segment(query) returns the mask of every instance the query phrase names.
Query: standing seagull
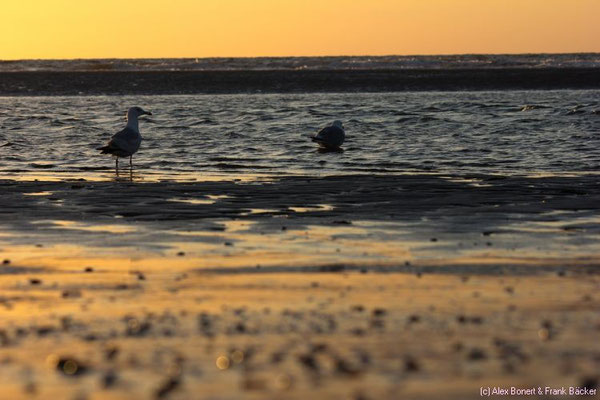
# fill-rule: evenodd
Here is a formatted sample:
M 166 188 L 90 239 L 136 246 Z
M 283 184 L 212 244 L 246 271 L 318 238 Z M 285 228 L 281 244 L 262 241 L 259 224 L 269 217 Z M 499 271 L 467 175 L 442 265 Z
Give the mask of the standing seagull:
M 325 148 L 329 150 L 339 150 L 345 139 L 345 131 L 342 122 L 337 120 L 331 124 L 325 127 L 314 137 L 312 139 L 313 142 L 317 142 L 320 146 Z
M 118 157 L 130 157 L 130 169 L 132 166 L 132 155 L 138 151 L 142 140 L 139 130 L 138 121 L 138 117 L 142 115 L 152 115 L 152 113 L 144 110 L 139 107 L 130 107 L 127 113 L 127 123 L 125 128 L 113 135 L 105 146 L 97 148 L 97 150 L 101 150 L 101 154 L 111 154 L 116 156 L 116 170 L 118 174 Z

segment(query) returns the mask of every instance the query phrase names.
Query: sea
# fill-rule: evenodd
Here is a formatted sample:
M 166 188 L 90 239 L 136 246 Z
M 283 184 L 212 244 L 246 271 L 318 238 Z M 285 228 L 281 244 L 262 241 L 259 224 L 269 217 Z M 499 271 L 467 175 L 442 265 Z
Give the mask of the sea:
M 600 169 L 600 90 L 593 88 L 550 90 L 507 90 L 462 90 L 378 91 L 266 93 L 241 92 L 184 94 L 136 94 L 102 95 L 82 93 L 74 96 L 54 95 L 0 96 L 0 178 L 19 179 L 38 178 L 110 179 L 114 177 L 114 159 L 95 150 L 124 126 L 126 109 L 138 105 L 154 114 L 139 121 L 143 140 L 140 150 L 133 158 L 135 176 L 140 180 L 181 179 L 201 180 L 216 177 L 244 178 L 253 176 L 381 174 L 430 173 L 453 175 L 495 174 L 508 175 L 558 175 L 597 173 Z M 342 73 L 349 70 L 449 70 L 492 69 L 539 70 L 569 68 L 600 68 L 600 54 L 515 55 L 247 58 L 100 60 L 24 60 L 0 62 L 0 73 L 64 71 L 126 72 L 221 71 L 325 70 Z M 309 138 L 334 120 L 341 120 L 346 130 L 346 141 L 341 152 L 321 152 Z

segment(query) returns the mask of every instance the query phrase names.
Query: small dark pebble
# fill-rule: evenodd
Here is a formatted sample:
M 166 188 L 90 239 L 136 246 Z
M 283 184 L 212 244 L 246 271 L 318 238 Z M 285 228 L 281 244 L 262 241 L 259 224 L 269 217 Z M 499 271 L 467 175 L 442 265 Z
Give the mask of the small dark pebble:
M 485 231 L 481 234 L 483 234 L 483 236 L 488 236 L 492 235 L 493 232 L 491 231 Z
M 471 317 L 463 315 L 458 315 L 456 318 L 457 322 L 461 324 L 471 323 L 474 324 L 479 324 L 483 323 L 483 318 L 479 316 L 471 316 Z
M 369 365 L 371 362 L 371 356 L 366 351 L 362 350 L 356 350 L 356 355 L 362 365 Z
M 277 364 L 283 361 L 285 357 L 285 353 L 283 352 L 276 352 L 271 355 L 271 363 L 276 364 Z
M 305 367 L 313 371 L 318 371 L 319 367 L 315 358 L 312 354 L 306 354 L 298 356 L 298 361 Z
M 62 295 L 61 293 L 62 298 L 77 298 L 81 297 L 81 293 L 79 290 L 75 289 L 69 289 L 62 291 Z
M 563 270 L 559 270 L 557 273 L 558 276 L 562 277 L 566 276 L 566 272 Z
M 523 352 L 518 344 L 510 343 L 500 338 L 494 338 L 493 343 L 498 349 L 498 357 L 505 360 L 510 358 L 514 359 L 518 359 L 520 362 L 524 362 L 528 360 L 528 356 Z
M 334 219 L 333 224 L 346 225 L 352 225 L 352 222 L 347 220 L 335 220 Z
M 5 330 L 0 330 L 0 346 L 7 346 L 10 342 L 9 336 Z
M 131 273 L 135 275 L 136 275 L 138 280 L 146 280 L 146 278 L 144 274 L 144 273 L 137 271 Z
M 60 358 L 56 366 L 57 370 L 66 376 L 75 377 L 82 375 L 86 373 L 88 369 L 85 365 L 78 361 L 72 358 L 66 358 L 62 357 L 64 358 Z
M 356 306 L 352 306 L 351 310 L 355 312 L 363 312 L 364 310 L 364 306 L 360 305 L 354 305 Z
M 407 372 L 416 372 L 420 370 L 420 367 L 418 363 L 414 358 L 410 357 L 406 357 L 404 361 L 404 370 Z
M 235 326 L 234 328 L 235 332 L 240 333 L 245 333 L 247 330 L 246 325 L 242 322 L 238 322 Z
M 340 374 L 347 375 L 355 375 L 360 374 L 361 370 L 352 365 L 345 360 L 341 358 L 337 358 L 335 361 L 335 371 Z
M 474 348 L 468 353 L 467 358 L 472 361 L 479 361 L 487 359 L 487 356 L 485 352 L 481 349 L 477 348 Z
M 92 333 L 88 334 L 86 334 L 82 339 L 89 342 L 96 341 L 98 340 L 98 336 Z
M 378 317 L 383 316 L 388 312 L 385 309 L 381 308 L 377 308 L 373 310 L 372 314 Z
M 3 265 L 7 265 L 11 263 L 12 262 L 8 259 L 4 259 L 2 263 Z
M 431 238 L 430 241 L 432 242 L 436 242 L 439 240 L 436 238 Z
M 126 331 L 127 336 L 133 336 L 138 337 L 143 336 L 148 333 L 151 329 L 152 326 L 151 323 L 145 321 L 137 324 L 128 323 L 128 327 Z
M 181 256 L 179 257 L 184 256 L 185 256 L 185 252 L 181 251 L 177 253 L 177 256 Z
M 463 350 L 464 348 L 464 346 L 462 342 L 456 342 L 452 347 L 454 351 L 459 352 Z
M 83 270 L 85 271 L 83 272 L 90 273 L 94 271 L 93 267 L 87 267 Z
M 111 346 L 107 348 L 106 347 L 104 355 L 106 360 L 110 361 L 115 359 L 119 352 L 120 351 L 118 347 L 114 346 Z
M 311 349 L 310 349 L 312 353 L 321 353 L 326 352 L 328 348 L 327 344 L 323 343 L 317 343 L 311 345 Z
M 544 320 L 541 322 L 541 326 L 546 329 L 551 329 L 553 328 L 553 324 L 552 321 L 548 320 Z
M 45 336 L 55 331 L 55 328 L 51 326 L 42 326 L 37 328 L 36 332 L 38 336 Z
M 409 323 L 416 323 L 420 322 L 420 316 L 415 314 L 414 314 L 410 316 L 409 317 L 408 319 Z
M 286 231 L 287 229 L 287 227 L 286 226 L 282 226 L 281 229 L 282 231 Z
M 350 330 L 350 333 L 355 336 L 364 336 L 366 333 L 364 329 L 360 328 L 355 328 Z
M 581 381 L 580 386 L 589 390 L 596 389 L 599 387 L 599 382 L 598 377 L 583 377 Z
M 38 285 L 42 283 L 43 282 L 39 279 L 35 278 L 31 278 L 29 281 L 31 285 Z
M 17 328 L 15 331 L 15 335 L 18 337 L 23 337 L 27 335 L 29 331 L 24 328 Z
M 504 288 L 505 292 L 512 294 L 514 293 L 514 288 L 510 286 L 508 286 Z
M 177 377 L 170 377 L 165 381 L 157 391 L 156 394 L 156 398 L 159 399 L 166 397 L 169 393 L 176 389 L 180 384 L 180 379 Z
M 114 386 L 117 380 L 117 376 L 115 372 L 111 370 L 105 373 L 102 378 L 102 387 L 106 389 L 110 388 Z
M 233 246 L 233 243 L 231 242 L 225 242 L 224 245 L 227 246 Z

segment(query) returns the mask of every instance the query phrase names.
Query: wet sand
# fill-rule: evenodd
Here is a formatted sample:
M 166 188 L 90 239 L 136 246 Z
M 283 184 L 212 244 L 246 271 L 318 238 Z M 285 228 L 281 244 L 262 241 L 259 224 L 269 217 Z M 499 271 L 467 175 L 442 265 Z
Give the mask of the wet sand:
M 8 72 L 0 73 L 0 96 L 94 95 L 154 95 L 177 94 L 256 93 L 367 92 L 427 91 L 485 90 L 546 90 L 569 89 L 600 89 L 599 68 L 481 68 L 477 69 L 455 69 L 339 70 L 270 70 L 248 71 L 98 71 Z
M 430 175 L 291 177 L 237 181 L 201 181 L 195 182 L 126 180 L 0 181 L 0 244 L 1 326 L 2 398 L 122 399 L 141 398 L 293 399 L 480 398 L 480 387 L 597 387 L 600 376 L 599 314 L 600 176 L 505 177 L 488 175 L 446 176 Z

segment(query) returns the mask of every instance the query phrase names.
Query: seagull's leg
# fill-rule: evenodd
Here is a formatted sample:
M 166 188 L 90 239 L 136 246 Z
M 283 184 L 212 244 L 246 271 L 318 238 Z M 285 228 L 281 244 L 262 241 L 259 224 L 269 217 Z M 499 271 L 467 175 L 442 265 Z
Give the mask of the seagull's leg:
M 116 170 L 116 174 L 118 175 L 118 157 L 116 157 L 116 162 L 115 166 Z
M 132 169 L 132 157 L 130 154 L 130 169 Z

